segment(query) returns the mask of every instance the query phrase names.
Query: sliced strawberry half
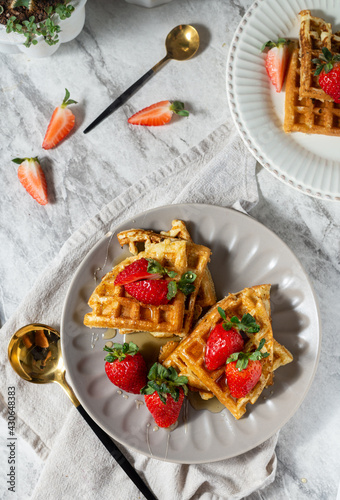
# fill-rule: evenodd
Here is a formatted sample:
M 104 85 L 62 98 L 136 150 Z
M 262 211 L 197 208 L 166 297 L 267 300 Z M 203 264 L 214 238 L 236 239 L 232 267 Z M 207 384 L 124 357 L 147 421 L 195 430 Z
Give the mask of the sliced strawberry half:
M 115 285 L 125 285 L 141 279 L 153 278 L 154 279 L 161 277 L 161 274 L 153 274 L 148 272 L 149 262 L 146 258 L 142 258 L 133 262 L 124 268 L 117 276 L 115 280 Z
M 42 146 L 46 150 L 54 147 L 63 139 L 67 136 L 74 126 L 75 122 L 75 117 L 73 113 L 67 107 L 68 105 L 73 104 L 78 102 L 71 99 L 69 99 L 70 95 L 69 91 L 66 89 L 65 97 L 61 105 L 54 110 L 52 117 L 48 126 L 44 140 Z
M 18 169 L 18 177 L 20 181 L 23 186 L 27 191 L 38 203 L 42 205 L 46 205 L 48 201 L 47 196 L 47 185 L 45 176 L 37 157 L 33 158 L 18 158 L 11 160 L 15 163 L 20 165 Z
M 132 116 L 127 120 L 131 124 L 137 125 L 152 126 L 159 126 L 168 123 L 171 119 L 174 113 L 183 116 L 188 116 L 189 112 L 184 109 L 184 103 L 177 101 L 171 102 L 167 100 L 165 101 L 161 101 L 143 109 Z
M 266 55 L 265 63 L 265 67 L 268 75 L 271 81 L 275 87 L 277 92 L 281 92 L 285 77 L 288 63 L 289 56 L 289 52 L 288 45 L 291 41 L 281 38 L 276 42 L 269 41 L 265 44 L 264 44 L 261 50 L 262 51 L 269 48 L 269 49 Z
M 169 281 L 165 279 L 158 279 L 154 280 L 141 280 L 126 284 L 125 289 L 131 296 L 135 298 L 139 301 L 147 305 L 153 305 L 157 306 L 166 304 L 169 302 L 168 295 L 168 285 Z

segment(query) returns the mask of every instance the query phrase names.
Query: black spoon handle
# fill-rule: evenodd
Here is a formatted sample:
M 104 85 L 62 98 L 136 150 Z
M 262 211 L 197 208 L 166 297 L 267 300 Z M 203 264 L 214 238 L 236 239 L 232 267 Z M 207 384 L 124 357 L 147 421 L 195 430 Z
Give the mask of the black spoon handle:
M 128 100 L 154 73 L 155 70 L 151 69 L 146 73 L 138 80 L 132 85 L 112 103 L 85 129 L 83 133 L 86 134 L 89 132 L 116 110 Z
M 167 53 L 165 57 L 156 64 L 147 72 L 133 84 L 102 112 L 83 132 L 85 135 L 89 132 L 116 110 L 122 105 L 143 85 L 151 76 L 155 74 L 162 65 L 172 57 Z
M 130 478 L 134 483 L 147 500 L 158 500 L 141 478 L 133 467 L 119 449 L 113 441 L 92 419 L 87 413 L 81 405 L 76 408 L 106 448 L 116 461 Z

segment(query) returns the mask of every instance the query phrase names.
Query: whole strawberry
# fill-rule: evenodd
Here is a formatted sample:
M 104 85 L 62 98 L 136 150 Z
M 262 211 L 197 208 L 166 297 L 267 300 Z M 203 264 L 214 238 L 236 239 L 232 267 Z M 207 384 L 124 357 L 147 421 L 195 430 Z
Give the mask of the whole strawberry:
M 314 74 L 315 76 L 319 76 L 319 86 L 323 89 L 325 93 L 332 97 L 335 103 L 340 103 L 340 54 L 333 55 L 326 47 L 322 47 L 322 53 L 319 58 L 316 58 L 311 61 L 318 65 Z
M 148 409 L 154 418 L 157 425 L 160 427 L 166 428 L 172 425 L 177 421 L 185 395 L 187 394 L 188 390 L 186 385 L 188 381 L 187 377 L 178 375 L 176 371 L 172 366 L 168 369 L 163 366 L 159 363 L 154 363 L 149 372 L 148 377 L 149 380 L 146 386 L 141 390 L 141 394 L 144 394 L 145 402 Z
M 249 333 L 255 333 L 259 331 L 260 327 L 249 313 L 244 315 L 240 321 L 235 315 L 229 320 L 227 320 L 225 312 L 221 307 L 218 307 L 218 311 L 223 320 L 223 322 L 217 324 L 211 331 L 207 341 L 205 356 L 205 365 L 208 370 L 214 370 L 225 364 L 229 356 L 233 353 L 240 351 L 244 348 L 244 340 L 240 333 L 242 331 Z
M 262 366 L 261 359 L 270 356 L 267 352 L 262 353 L 261 350 L 265 342 L 263 338 L 255 351 L 246 353 L 242 352 L 234 353 L 228 358 L 225 372 L 227 381 L 231 396 L 235 398 L 243 398 L 255 387 L 261 376 L 262 372 Z
M 105 370 L 108 377 L 112 383 L 124 391 L 136 394 L 139 394 L 142 387 L 144 387 L 147 381 L 147 367 L 143 357 L 138 350 L 138 346 L 131 342 L 122 344 L 114 343 L 112 348 L 105 346 L 103 349 L 109 353 L 105 358 Z

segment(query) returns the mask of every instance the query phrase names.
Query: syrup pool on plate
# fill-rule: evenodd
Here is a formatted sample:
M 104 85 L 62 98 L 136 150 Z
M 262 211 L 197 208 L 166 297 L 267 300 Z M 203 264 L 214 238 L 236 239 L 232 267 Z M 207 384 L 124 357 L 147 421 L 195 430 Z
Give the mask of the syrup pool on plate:
M 164 338 L 157 338 L 147 332 L 134 332 L 125 335 L 125 342 L 132 342 L 136 344 L 144 358 L 149 369 L 156 361 L 157 363 L 160 348 L 168 342 L 173 341 L 179 342 L 181 340 L 179 337 L 175 336 Z M 226 407 L 218 401 L 216 397 L 214 397 L 208 400 L 203 400 L 200 396 L 198 392 L 190 391 L 189 389 L 188 399 L 192 407 L 196 410 L 207 410 L 213 413 L 219 413 Z

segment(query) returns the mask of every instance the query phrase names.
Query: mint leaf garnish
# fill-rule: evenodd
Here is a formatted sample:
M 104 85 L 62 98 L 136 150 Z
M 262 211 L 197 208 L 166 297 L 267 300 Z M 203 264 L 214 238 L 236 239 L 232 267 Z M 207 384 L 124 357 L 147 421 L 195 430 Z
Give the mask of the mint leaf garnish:
M 156 260 L 151 258 L 147 258 L 148 263 L 147 272 L 151 274 L 158 274 L 162 275 L 167 274 L 169 277 L 174 278 L 178 274 L 174 271 L 168 270 L 164 267 L 157 261 Z
M 230 320 L 227 320 L 225 312 L 221 307 L 218 307 L 218 311 L 223 320 L 223 328 L 227 331 L 233 328 L 239 331 L 242 331 L 246 333 L 257 333 L 260 329 L 260 325 L 256 323 L 255 318 L 251 314 L 247 313 L 243 315 L 241 320 L 235 316 L 231 317 Z
M 227 364 L 236 361 L 236 367 L 240 372 L 247 367 L 249 360 L 260 360 L 269 356 L 269 353 L 267 352 L 262 353 L 261 350 L 266 342 L 264 338 L 262 338 L 256 350 L 252 352 L 241 352 L 233 353 L 227 360 Z
M 177 285 L 175 281 L 169 281 L 168 286 L 168 288 L 167 299 L 170 300 L 176 295 L 177 291 Z

